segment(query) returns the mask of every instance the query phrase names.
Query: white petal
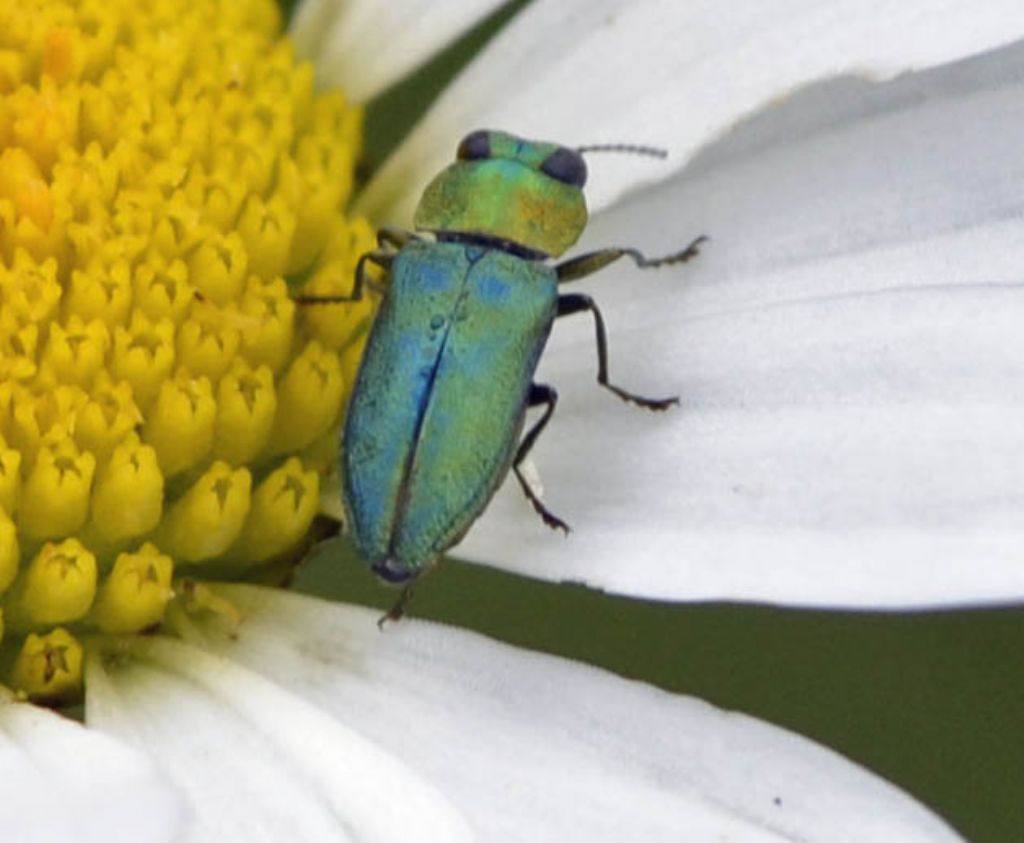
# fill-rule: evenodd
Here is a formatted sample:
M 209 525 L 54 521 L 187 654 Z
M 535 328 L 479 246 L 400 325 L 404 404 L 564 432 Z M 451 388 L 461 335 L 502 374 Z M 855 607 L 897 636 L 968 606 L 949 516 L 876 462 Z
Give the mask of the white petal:
M 186 834 L 189 841 L 371 841 L 457 841 L 470 839 L 462 820 L 433 787 L 421 781 L 399 761 L 289 691 L 231 662 L 164 637 L 135 640 L 124 652 L 91 657 L 87 666 L 87 723 L 147 750 L 191 803 L 195 817 Z M 404 811 L 393 811 L 395 793 L 402 794 Z
M 296 11 L 291 30 L 298 54 L 316 63 L 318 85 L 340 86 L 351 99 L 358 102 L 367 101 L 426 61 L 501 5 L 504 0 L 390 0 L 384 4 L 377 0 L 303 0 Z
M 590 208 L 602 209 L 635 185 L 661 180 L 685 164 L 695 152 L 745 116 L 811 82 L 849 73 L 879 78 L 952 60 L 1024 37 L 1024 24 L 1018 0 L 809 0 L 732 0 L 727 5 L 718 0 L 632 0 L 536 0 L 511 22 L 447 90 L 397 153 L 373 180 L 359 206 L 380 222 L 407 225 L 419 195 L 429 178 L 451 160 L 457 139 L 471 128 L 497 128 L 564 143 L 627 142 L 660 145 L 672 151 L 666 162 L 626 155 L 605 155 L 594 166 L 587 192 Z
M 124 840 L 158 843 L 175 839 L 183 819 L 181 801 L 144 755 L 134 752 L 124 744 L 36 706 L 14 701 L 9 693 L 0 690 L 0 840 L 53 843 Z
M 235 587 L 226 592 L 247 614 L 236 638 L 229 638 L 207 625 L 193 633 L 208 647 L 288 685 L 382 746 L 389 747 L 454 800 L 484 840 L 564 841 L 683 840 L 778 841 L 912 841 L 957 839 L 941 821 L 882 780 L 803 738 L 739 714 L 729 713 L 576 663 L 524 652 L 470 633 L 416 621 L 396 623 L 379 632 L 374 611 L 250 587 Z M 396 811 L 402 804 L 401 794 L 393 790 Z
M 665 187 L 598 219 L 586 246 L 632 243 L 656 252 L 705 231 L 713 240 L 691 266 L 643 274 L 630 266 L 604 272 L 589 288 L 607 316 L 613 381 L 644 393 L 679 392 L 683 406 L 658 416 L 630 408 L 594 386 L 593 327 L 583 316 L 559 325 L 538 377 L 562 392 L 557 414 L 532 454 L 545 481 L 547 505 L 576 528 L 567 541 L 545 529 L 509 483 L 457 552 L 542 578 L 581 580 L 617 592 L 673 599 L 740 599 L 816 605 L 898 607 L 1008 600 L 1024 597 L 1024 359 L 1024 158 L 1024 47 L 899 81 L 886 89 L 850 82 L 814 90 L 741 130 Z M 832 113 L 828 125 L 813 125 L 826 102 Z

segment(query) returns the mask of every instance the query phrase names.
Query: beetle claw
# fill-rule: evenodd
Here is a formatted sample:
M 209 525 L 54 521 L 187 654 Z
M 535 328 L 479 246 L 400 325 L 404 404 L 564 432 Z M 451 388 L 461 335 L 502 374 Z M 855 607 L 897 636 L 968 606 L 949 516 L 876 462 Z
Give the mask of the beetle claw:
M 541 517 L 544 523 L 550 528 L 556 530 L 562 530 L 566 536 L 572 531 L 567 523 L 553 514 L 536 501 L 532 501 L 535 510 Z
M 560 519 L 553 517 L 549 519 L 545 519 L 545 522 L 551 529 L 563 531 L 564 535 L 568 536 L 571 531 L 569 525 Z
M 634 397 L 632 401 L 643 408 L 658 412 L 663 411 L 673 406 L 679 406 L 680 400 L 678 396 L 664 399 L 646 399 Z

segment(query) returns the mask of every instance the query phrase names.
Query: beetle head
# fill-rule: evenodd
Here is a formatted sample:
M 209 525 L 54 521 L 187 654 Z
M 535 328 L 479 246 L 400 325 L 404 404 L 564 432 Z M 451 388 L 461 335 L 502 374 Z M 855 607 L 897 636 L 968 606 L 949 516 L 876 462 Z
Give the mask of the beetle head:
M 468 134 L 459 145 L 456 162 L 441 172 L 426 189 L 415 214 L 415 228 L 423 231 L 483 235 L 511 242 L 546 256 L 558 256 L 576 242 L 587 222 L 587 210 L 582 190 L 587 178 L 586 165 L 579 151 L 549 143 L 530 141 L 503 132 L 480 130 Z

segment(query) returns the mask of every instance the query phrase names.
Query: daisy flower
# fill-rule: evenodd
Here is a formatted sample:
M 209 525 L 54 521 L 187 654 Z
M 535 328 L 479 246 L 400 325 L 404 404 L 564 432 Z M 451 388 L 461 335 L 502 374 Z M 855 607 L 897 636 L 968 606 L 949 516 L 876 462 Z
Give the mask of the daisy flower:
M 672 149 L 665 163 L 610 158 L 594 171 L 588 244 L 635 244 L 653 253 L 705 232 L 716 244 L 692 270 L 658 280 L 610 270 L 592 286 L 618 322 L 612 360 L 621 383 L 671 384 L 685 397 L 680 411 L 653 419 L 593 397 L 589 329 L 557 336 L 541 374 L 564 390 L 558 419 L 538 454 L 549 499 L 576 527 L 571 546 L 545 532 L 507 487 L 456 553 L 530 575 L 577 580 L 620 593 L 676 600 L 722 598 L 824 606 L 890 607 L 953 604 L 1019 597 L 1021 427 L 1009 423 L 1019 406 L 1020 315 L 1016 128 L 1010 105 L 1022 58 L 1013 48 L 947 67 L 1020 38 L 1010 2 L 782 3 L 544 2 L 528 5 L 462 73 L 359 196 L 352 185 L 362 146 L 361 106 L 499 4 L 304 1 L 289 39 L 272 0 L 5 2 L 0 7 L 0 603 L 0 835 L 9 840 L 275 840 L 664 839 L 957 840 L 952 828 L 898 789 L 822 747 L 770 725 L 589 668 L 414 619 L 378 632 L 375 613 L 279 589 L 311 542 L 320 498 L 328 494 L 341 419 L 375 302 L 297 309 L 292 296 L 343 294 L 379 223 L 407 224 L 419 192 L 467 130 L 487 125 L 571 144 L 640 140 Z

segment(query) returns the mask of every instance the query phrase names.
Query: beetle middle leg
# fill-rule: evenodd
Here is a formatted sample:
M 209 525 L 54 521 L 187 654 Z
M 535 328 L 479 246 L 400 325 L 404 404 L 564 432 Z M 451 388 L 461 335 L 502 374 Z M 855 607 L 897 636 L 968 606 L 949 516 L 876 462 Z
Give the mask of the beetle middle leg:
M 567 535 L 570 531 L 569 525 L 548 510 L 531 487 L 521 471 L 521 465 L 552 416 L 557 402 L 557 392 L 548 385 L 531 384 L 528 400 L 529 407 L 545 404 L 546 408 L 542 416 L 530 429 L 518 447 L 513 463 L 513 471 L 523 491 L 533 507 L 548 527 L 563 530 Z
M 561 317 L 584 311 L 590 311 L 594 316 L 598 361 L 598 383 L 615 394 L 623 400 L 651 410 L 660 411 L 679 403 L 678 397 L 659 399 L 646 398 L 627 391 L 609 382 L 607 340 L 604 320 L 596 304 L 590 296 L 583 294 L 567 294 L 559 296 L 557 316 Z

